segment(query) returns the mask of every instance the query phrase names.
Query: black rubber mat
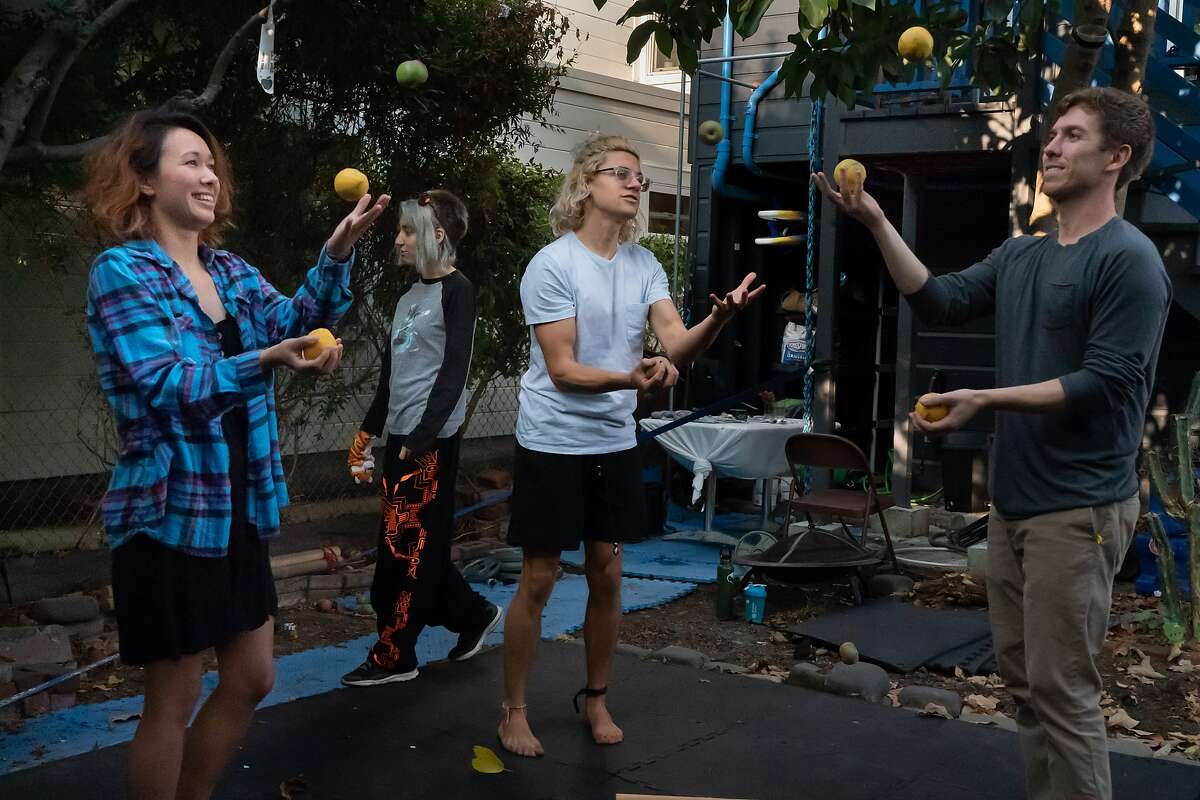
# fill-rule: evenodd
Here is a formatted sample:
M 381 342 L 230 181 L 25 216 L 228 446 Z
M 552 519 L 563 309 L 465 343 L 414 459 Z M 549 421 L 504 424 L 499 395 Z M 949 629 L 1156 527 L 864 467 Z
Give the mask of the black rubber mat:
M 533 761 L 501 753 L 510 773 L 479 775 L 470 769 L 471 745 L 482 744 L 500 751 L 495 736 L 502 669 L 500 653 L 492 651 L 466 663 L 430 665 L 416 681 L 363 689 L 344 689 L 269 708 L 258 714 L 215 796 L 221 800 L 275 800 L 282 782 L 302 775 L 307 789 L 298 799 L 444 800 L 462 798 L 489 800 L 612 800 L 616 793 L 706 796 L 755 799 L 890 800 L 1011 800 L 1025 796 L 1016 735 L 989 727 L 920 717 L 906 711 L 793 687 L 618 656 L 609 696 L 610 707 L 627 734 L 624 744 L 603 748 L 594 745 L 571 709 L 570 697 L 582 685 L 584 649 L 567 643 L 542 643 L 529 697 L 531 719 L 546 747 L 547 757 Z M 121 745 L 0 777 L 1 798 L 120 798 L 126 747 Z M 1113 755 L 1114 798 L 1200 799 L 1200 769 L 1158 760 Z
M 959 666 L 968 675 L 985 675 L 999 672 L 991 637 L 989 636 L 948 652 L 928 661 L 923 665 L 928 669 L 950 674 Z
M 909 603 L 890 599 L 876 599 L 855 607 L 835 611 L 788 628 L 791 632 L 836 648 L 845 642 L 854 642 L 862 659 L 898 672 L 909 673 L 949 653 L 986 641 L 990 642 L 990 625 L 986 611 L 971 609 L 917 607 Z

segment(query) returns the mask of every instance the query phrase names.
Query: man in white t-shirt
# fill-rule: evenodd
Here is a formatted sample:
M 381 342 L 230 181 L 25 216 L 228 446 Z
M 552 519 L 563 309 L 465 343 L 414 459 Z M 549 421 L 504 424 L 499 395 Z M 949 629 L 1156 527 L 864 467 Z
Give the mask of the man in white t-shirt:
M 521 756 L 539 756 L 544 750 L 528 724 L 525 692 L 540 633 L 542 611 L 552 592 L 561 552 L 585 545 L 585 571 L 590 591 L 584 623 L 588 682 L 575 698 L 584 697 L 583 716 L 597 744 L 616 744 L 624 738 L 608 711 L 605 698 L 620 618 L 621 542 L 644 528 L 645 505 L 633 416 L 639 394 L 652 395 L 676 383 L 679 366 L 688 364 L 713 343 L 724 324 L 766 289 L 749 290 L 754 272 L 723 299 L 711 294 L 712 314 L 690 330 L 685 327 L 671 299 L 665 273 L 653 254 L 636 244 L 640 194 L 648 189 L 637 152 L 623 136 L 597 136 L 582 144 L 549 217 L 558 239 L 532 258 L 521 283 L 522 305 L 531 333 L 531 362 L 521 381 L 509 542 L 523 546 L 524 556 L 519 588 L 508 610 L 505 627 L 505 695 L 499 735 L 505 748 Z M 647 319 L 670 358 L 643 358 L 643 337 Z

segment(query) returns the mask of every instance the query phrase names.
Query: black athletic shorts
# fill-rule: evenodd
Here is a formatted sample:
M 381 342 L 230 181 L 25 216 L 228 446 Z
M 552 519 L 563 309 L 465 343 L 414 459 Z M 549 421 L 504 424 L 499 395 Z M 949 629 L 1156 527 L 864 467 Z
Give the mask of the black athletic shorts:
M 547 453 L 526 449 L 517 443 L 514 461 L 512 507 L 507 543 L 535 550 L 554 552 L 576 550 L 584 539 L 616 543 L 644 536 L 646 512 L 641 460 L 637 447 L 613 453 L 584 455 Z

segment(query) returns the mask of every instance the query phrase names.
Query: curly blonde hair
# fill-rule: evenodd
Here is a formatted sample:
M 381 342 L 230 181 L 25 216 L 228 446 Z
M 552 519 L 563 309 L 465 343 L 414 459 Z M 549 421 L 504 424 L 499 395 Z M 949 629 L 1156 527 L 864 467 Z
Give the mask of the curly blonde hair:
M 549 213 L 550 224 L 554 235 L 559 236 L 578 230 L 584 223 L 584 204 L 590 193 L 590 182 L 607 154 L 613 152 L 624 152 L 632 155 L 640 160 L 640 155 L 629 140 L 623 136 L 599 134 L 591 137 L 582 143 L 575 152 L 572 167 L 564 179 L 557 198 Z M 642 222 L 636 215 L 622 226 L 619 238 L 621 244 L 638 240 Z

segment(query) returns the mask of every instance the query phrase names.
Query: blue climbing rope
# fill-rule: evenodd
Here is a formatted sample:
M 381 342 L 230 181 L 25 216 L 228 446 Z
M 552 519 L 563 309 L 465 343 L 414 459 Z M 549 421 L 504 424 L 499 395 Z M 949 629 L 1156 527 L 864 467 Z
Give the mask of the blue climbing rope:
M 815 263 L 818 209 L 818 193 L 815 184 L 809 180 L 808 191 L 805 279 L 806 291 L 805 326 L 806 352 L 810 365 L 814 359 L 815 316 L 813 306 L 816 298 Z M 823 116 L 823 102 L 817 98 L 812 104 L 808 143 L 808 155 L 811 175 L 821 170 L 821 135 Z M 805 372 L 803 392 L 804 409 L 803 416 L 804 431 L 811 431 L 813 424 L 813 371 L 810 366 Z M 808 491 L 811 485 L 811 476 L 807 467 L 803 473 L 804 491 Z

